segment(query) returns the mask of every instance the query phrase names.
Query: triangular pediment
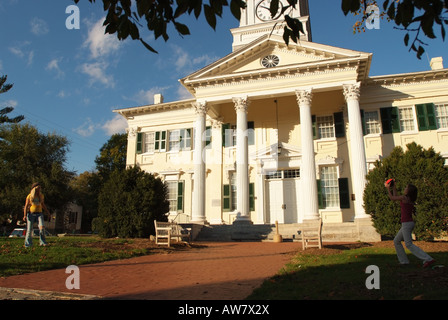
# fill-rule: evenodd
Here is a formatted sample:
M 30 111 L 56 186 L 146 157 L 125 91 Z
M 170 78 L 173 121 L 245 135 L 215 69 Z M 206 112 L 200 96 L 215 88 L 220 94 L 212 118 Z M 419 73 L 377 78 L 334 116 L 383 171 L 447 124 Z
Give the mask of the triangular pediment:
M 306 41 L 301 41 L 297 43 L 293 43 L 285 44 L 283 38 L 275 35 L 264 35 L 251 43 L 182 79 L 181 82 L 185 84 L 212 81 L 219 79 L 241 79 L 245 77 L 259 76 L 265 74 L 285 72 L 289 72 L 302 69 L 324 68 L 340 68 L 351 63 L 360 65 L 364 61 L 363 69 L 360 69 L 361 77 L 367 77 L 371 58 L 371 54 L 357 51 L 339 48 Z M 262 59 L 271 55 L 278 57 L 278 64 L 273 67 L 267 67 L 262 64 Z

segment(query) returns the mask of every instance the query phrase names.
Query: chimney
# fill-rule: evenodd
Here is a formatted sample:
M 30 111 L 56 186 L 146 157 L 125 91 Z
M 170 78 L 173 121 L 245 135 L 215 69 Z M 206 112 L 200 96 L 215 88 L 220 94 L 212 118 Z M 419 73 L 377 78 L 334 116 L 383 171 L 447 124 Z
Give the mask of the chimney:
M 443 65 L 443 58 L 441 57 L 434 57 L 436 58 L 432 58 L 430 62 L 430 66 L 432 70 L 440 70 L 444 68 Z
M 161 94 L 155 94 L 154 97 L 154 104 L 158 104 L 163 103 L 163 95 Z

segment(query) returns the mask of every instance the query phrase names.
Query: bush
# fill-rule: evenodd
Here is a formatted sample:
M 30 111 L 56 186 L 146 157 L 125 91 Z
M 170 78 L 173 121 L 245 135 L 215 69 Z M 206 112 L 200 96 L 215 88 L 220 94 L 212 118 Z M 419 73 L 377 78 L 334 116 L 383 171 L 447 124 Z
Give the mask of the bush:
M 147 237 L 151 234 L 154 234 L 154 220 L 162 221 L 166 221 L 166 214 L 169 210 L 169 203 L 167 200 L 167 191 L 166 186 L 161 179 L 157 178 L 150 174 L 143 171 L 138 167 L 134 167 L 127 169 L 113 172 L 108 180 L 104 185 L 99 195 L 98 202 L 98 217 L 93 220 L 92 227 L 103 237 L 120 237 L 124 238 L 133 237 Z
M 396 178 L 397 193 L 402 194 L 407 184 L 412 182 L 418 189 L 418 194 L 415 219 L 416 225 L 414 231 L 417 238 L 425 240 L 440 236 L 447 229 L 448 213 L 448 168 L 444 166 L 444 160 L 439 153 L 436 153 L 432 147 L 426 150 L 421 146 L 413 142 L 407 145 L 407 151 L 403 152 L 402 147 L 395 147 L 389 156 L 376 163 L 374 169 L 367 174 L 367 183 L 364 194 L 364 204 L 366 212 L 371 215 L 375 228 L 381 235 L 390 236 L 395 235 L 401 227 L 399 202 L 389 200 L 384 183 L 387 178 Z

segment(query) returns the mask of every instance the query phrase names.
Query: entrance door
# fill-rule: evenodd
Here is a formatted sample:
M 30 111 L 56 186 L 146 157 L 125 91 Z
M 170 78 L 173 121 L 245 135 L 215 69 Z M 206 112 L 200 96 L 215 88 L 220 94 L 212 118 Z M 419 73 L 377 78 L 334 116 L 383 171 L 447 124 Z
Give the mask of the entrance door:
M 279 170 L 274 174 L 267 175 L 266 180 L 266 195 L 267 223 L 274 224 L 276 220 L 279 223 L 298 223 L 298 215 L 299 193 L 300 179 L 297 178 L 299 174 L 298 170 Z M 296 173 L 291 174 L 292 171 Z

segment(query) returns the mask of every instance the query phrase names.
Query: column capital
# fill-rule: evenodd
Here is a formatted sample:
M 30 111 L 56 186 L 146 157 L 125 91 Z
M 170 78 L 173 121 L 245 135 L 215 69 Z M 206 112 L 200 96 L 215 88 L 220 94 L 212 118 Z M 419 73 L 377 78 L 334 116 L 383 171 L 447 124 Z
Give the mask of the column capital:
M 197 102 L 193 102 L 192 105 L 194 109 L 196 115 L 200 115 L 205 116 L 207 112 L 207 102 L 205 101 L 195 101 Z
M 306 103 L 311 104 L 313 95 L 312 90 L 313 89 L 309 89 L 305 90 L 295 90 L 297 101 L 299 105 L 304 104 Z
M 346 100 L 346 101 L 351 100 L 359 100 L 360 96 L 360 92 L 361 86 L 359 82 L 358 83 L 349 85 L 344 85 L 343 88 L 343 93 Z
M 248 110 L 247 110 L 250 103 L 248 97 L 236 97 L 232 99 L 234 103 L 235 111 L 243 111 L 247 113 Z

